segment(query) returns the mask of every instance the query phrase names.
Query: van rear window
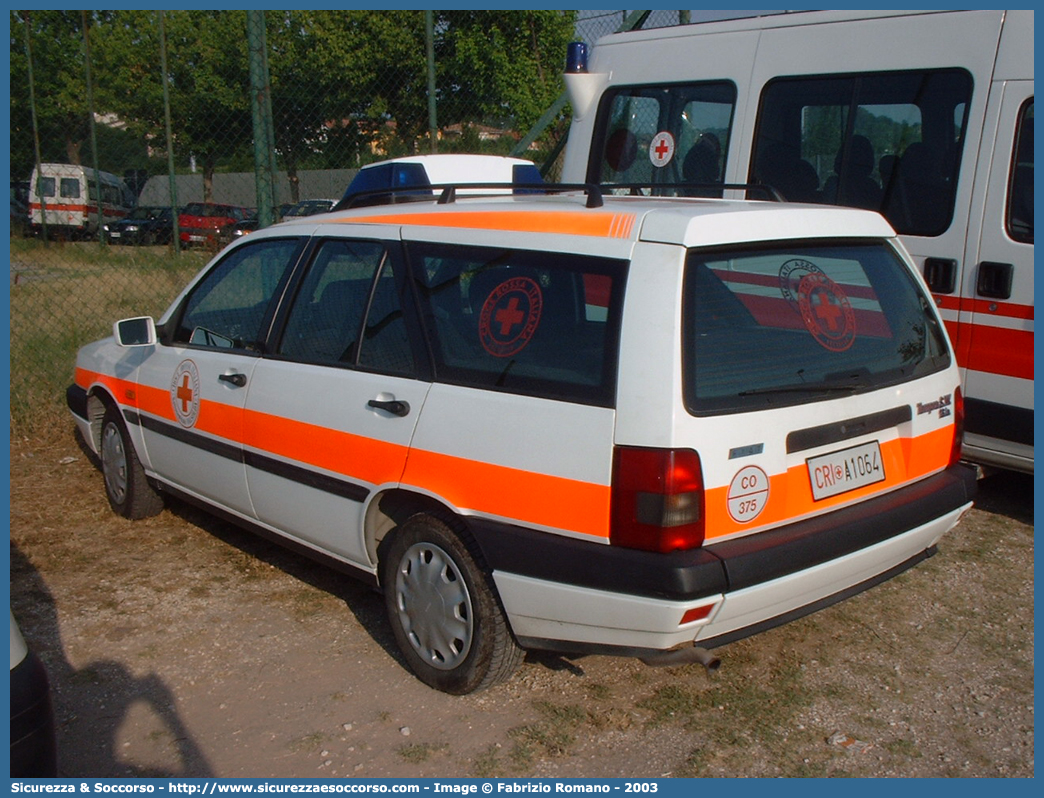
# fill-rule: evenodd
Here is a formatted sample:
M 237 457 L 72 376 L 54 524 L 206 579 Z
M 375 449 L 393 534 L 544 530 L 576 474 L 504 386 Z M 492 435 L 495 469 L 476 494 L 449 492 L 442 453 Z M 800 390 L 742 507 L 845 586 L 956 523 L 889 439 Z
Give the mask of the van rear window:
M 949 351 L 929 300 L 888 243 L 859 241 L 690 252 L 686 265 L 684 311 L 685 346 L 683 366 L 686 404 L 693 414 L 744 411 L 816 401 L 828 396 L 861 393 L 941 370 L 949 365 Z

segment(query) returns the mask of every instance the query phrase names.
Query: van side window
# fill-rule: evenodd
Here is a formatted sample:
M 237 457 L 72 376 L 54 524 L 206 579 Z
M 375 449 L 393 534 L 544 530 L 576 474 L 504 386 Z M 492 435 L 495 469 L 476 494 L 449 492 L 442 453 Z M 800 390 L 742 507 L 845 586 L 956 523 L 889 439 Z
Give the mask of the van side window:
M 80 189 L 80 182 L 78 178 L 61 178 L 60 187 L 60 196 L 64 198 L 80 198 L 81 194 Z
M 737 93 L 734 83 L 721 81 L 713 83 L 618 87 L 605 93 L 599 113 L 600 124 L 589 170 L 589 179 L 607 186 L 615 184 L 719 184 L 723 182 L 725 163 Z M 690 190 L 682 193 L 720 195 L 720 191 Z
M 301 247 L 301 240 L 295 239 L 270 239 L 231 250 L 192 290 L 185 301 L 180 319 L 173 333 L 173 342 L 210 348 L 258 351 L 265 337 L 274 298 L 278 296 Z
M 408 246 L 409 260 L 415 271 L 421 308 L 435 363 L 437 381 L 611 407 L 615 399 L 616 362 L 625 262 L 588 256 L 410 242 Z
M 382 241 L 327 240 L 322 243 L 302 284 L 290 312 L 278 353 L 299 361 L 329 365 L 356 366 L 389 373 L 407 374 L 413 371 L 413 359 L 391 261 Z
M 860 207 L 881 212 L 899 233 L 927 236 L 942 235 L 952 222 L 956 183 L 962 155 L 972 88 L 972 77 L 962 68 L 775 79 L 762 91 L 749 180 L 773 185 L 789 200 Z
M 1024 105 L 1021 111 L 1015 140 L 1013 164 L 1009 186 L 1007 220 L 1007 233 L 1013 240 L 1024 243 L 1034 244 L 1033 206 L 1034 202 L 1034 152 L 1033 147 L 1034 133 L 1034 105 L 1032 97 Z

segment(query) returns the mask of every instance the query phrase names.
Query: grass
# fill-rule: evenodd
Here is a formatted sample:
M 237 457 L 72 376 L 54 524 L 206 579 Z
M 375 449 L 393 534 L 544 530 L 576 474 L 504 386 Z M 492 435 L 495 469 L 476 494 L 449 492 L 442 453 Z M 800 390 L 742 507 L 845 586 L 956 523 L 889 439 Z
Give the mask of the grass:
M 66 421 L 65 390 L 72 380 L 76 354 L 80 346 L 110 334 L 114 320 L 139 315 L 159 316 L 206 261 L 206 253 L 188 252 L 176 257 L 166 248 L 107 247 L 93 242 L 44 244 L 36 239 L 11 239 L 10 317 L 11 434 L 35 437 Z

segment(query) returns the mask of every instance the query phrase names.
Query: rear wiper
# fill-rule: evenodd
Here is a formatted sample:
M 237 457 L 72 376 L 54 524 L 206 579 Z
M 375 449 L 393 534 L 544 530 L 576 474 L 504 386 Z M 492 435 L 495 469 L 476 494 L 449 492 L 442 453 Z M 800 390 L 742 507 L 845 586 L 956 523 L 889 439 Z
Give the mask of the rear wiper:
M 798 383 L 787 385 L 766 387 L 742 391 L 737 395 L 745 396 L 770 395 L 780 393 L 821 393 L 825 392 L 836 393 L 853 393 L 863 387 L 861 383 L 817 382 L 819 383 Z

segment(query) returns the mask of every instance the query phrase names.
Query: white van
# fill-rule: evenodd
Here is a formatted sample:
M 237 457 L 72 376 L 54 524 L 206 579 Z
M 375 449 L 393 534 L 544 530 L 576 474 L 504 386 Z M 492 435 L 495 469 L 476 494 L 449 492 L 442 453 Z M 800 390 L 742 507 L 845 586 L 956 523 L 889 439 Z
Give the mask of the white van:
M 789 200 L 855 206 L 880 211 L 897 230 L 927 282 L 946 323 L 961 366 L 967 416 L 965 453 L 975 463 L 1033 471 L 1033 49 L 1033 11 L 988 10 L 943 12 L 853 11 L 803 12 L 609 35 L 596 42 L 586 64 L 573 64 L 566 80 L 575 113 L 564 158 L 563 182 L 592 182 L 622 188 L 631 183 L 658 184 L 663 192 L 721 196 L 721 183 L 759 182 L 772 185 Z
M 970 506 L 975 472 L 959 462 L 963 412 L 958 369 L 938 311 L 894 232 L 878 213 L 767 202 L 607 196 L 555 186 L 523 197 L 504 192 L 490 198 L 459 194 L 291 219 L 244 237 L 218 254 L 157 321 L 144 316 L 116 323 L 113 336 L 81 348 L 67 400 L 80 433 L 100 460 L 109 504 L 129 519 L 160 513 L 166 495 L 192 501 L 382 587 L 390 625 L 408 664 L 427 685 L 464 694 L 510 676 L 526 648 L 623 654 L 659 664 L 717 661 L 709 650 L 836 602 L 922 561 Z
M 131 212 L 135 205 L 135 197 L 124 181 L 111 173 L 99 171 L 100 191 L 92 168 L 71 164 L 44 163 L 34 168 L 30 181 L 30 225 L 34 234 L 40 234 L 44 225 L 55 235 L 78 238 L 96 235 L 100 226 L 118 221 Z

